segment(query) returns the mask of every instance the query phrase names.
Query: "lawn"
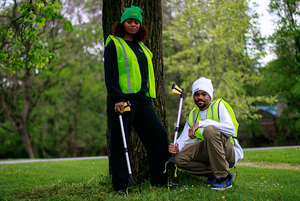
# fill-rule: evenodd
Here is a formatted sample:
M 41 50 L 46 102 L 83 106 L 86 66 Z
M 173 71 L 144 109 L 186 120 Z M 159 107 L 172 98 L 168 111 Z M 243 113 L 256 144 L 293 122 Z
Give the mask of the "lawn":
M 245 151 L 245 159 L 233 169 L 234 179 L 233 188 L 223 191 L 212 191 L 208 186 L 203 183 L 205 178 L 195 176 L 179 171 L 177 178 L 170 177 L 170 181 L 181 184 L 179 188 L 171 189 L 152 187 L 148 180 L 140 185 L 143 193 L 139 194 L 138 188 L 134 186 L 130 187 L 131 193 L 127 196 L 120 196 L 113 190 L 108 172 L 108 159 L 98 159 L 59 161 L 41 162 L 14 164 L 0 164 L 0 200 L 104 200 L 228 200 L 291 200 L 289 201 L 298 200 L 300 196 L 300 188 L 298 188 L 300 168 L 300 148 L 287 148 L 283 149 L 271 149 L 265 150 Z

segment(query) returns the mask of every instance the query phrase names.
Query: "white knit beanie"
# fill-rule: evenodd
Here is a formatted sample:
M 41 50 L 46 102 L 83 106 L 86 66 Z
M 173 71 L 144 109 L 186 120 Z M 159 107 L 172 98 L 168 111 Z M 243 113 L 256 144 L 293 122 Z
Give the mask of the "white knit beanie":
M 213 92 L 214 90 L 213 85 L 211 80 L 204 77 L 202 77 L 198 79 L 193 83 L 192 88 L 192 96 L 194 96 L 194 93 L 200 90 L 202 90 L 208 93 L 212 101 L 213 99 Z

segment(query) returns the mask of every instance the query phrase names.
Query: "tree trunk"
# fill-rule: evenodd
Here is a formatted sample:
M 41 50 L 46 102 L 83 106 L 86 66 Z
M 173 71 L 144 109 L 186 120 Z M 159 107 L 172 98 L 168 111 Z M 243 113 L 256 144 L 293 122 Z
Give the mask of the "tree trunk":
M 27 151 L 29 158 L 35 158 L 34 155 L 34 154 L 30 141 L 28 133 L 25 125 L 21 125 L 20 127 L 22 128 L 19 129 L 19 133 L 21 137 Z
M 2 94 L 1 99 L 1 106 L 4 112 L 14 128 L 8 131 L 18 132 L 24 144 L 28 154 L 29 158 L 35 158 L 37 152 L 33 150 L 34 144 L 30 140 L 30 136 L 27 129 L 27 120 L 30 112 L 32 100 L 31 99 L 30 86 L 31 88 L 31 79 L 30 70 L 26 68 L 22 80 L 19 80 L 18 77 L 19 72 L 17 69 L 14 74 L 9 75 L 7 78 L 12 84 L 11 90 L 7 90 L 3 89 L 1 91 Z M 21 94 L 23 100 L 22 105 L 17 101 L 18 94 Z M 19 84 L 20 81 L 22 81 L 22 85 Z
M 9 69 L 16 72 L 12 74 L 8 70 L 0 69 L 6 72 L 0 74 L 5 75 L 5 79 L 1 80 L 10 84 L 6 86 L 1 87 L 1 93 L 5 93 L 1 97 L 0 105 L 2 104 L 5 120 L 8 119 L 10 121 L 14 131 L 19 133 L 27 150 L 29 157 L 32 158 L 39 157 L 34 140 L 31 140 L 28 126 L 31 122 L 29 119 L 31 113 L 38 101 L 46 85 L 38 83 L 36 78 L 37 74 L 33 77 L 34 70 L 39 68 L 34 66 L 37 60 L 41 64 L 52 57 L 47 57 L 47 50 L 39 51 L 39 45 L 44 43 L 40 41 L 49 37 L 44 34 L 49 32 L 49 36 L 53 38 L 52 33 L 48 28 L 58 27 L 50 25 L 48 21 L 44 28 L 38 29 L 38 33 L 33 32 L 37 29 L 32 29 L 36 24 L 29 21 L 35 18 L 34 17 L 21 14 L 18 1 L 13 1 L 10 6 L 6 5 L 3 9 L 8 13 L 4 15 L 1 14 L 1 19 L 0 27 L 6 27 L 6 31 L 12 29 L 13 34 L 9 39 L 3 38 L 1 48 L 5 47 L 9 44 L 9 48 L 3 52 L 9 56 L 5 59 L 3 64 L 9 64 Z M 22 1 L 23 3 L 27 3 L 31 6 L 25 11 L 31 13 L 35 16 L 43 16 L 45 13 L 43 9 L 39 9 L 39 12 L 35 13 L 37 6 L 31 1 Z M 39 5 L 43 8 L 49 5 L 45 1 L 45 5 Z M 36 38 L 43 35 L 46 37 L 36 40 Z M 39 54 L 40 57 L 35 57 L 35 54 Z M 54 17 L 52 22 L 56 21 L 56 17 Z
M 103 0 L 102 13 L 102 24 L 103 30 L 104 42 L 103 46 L 105 43 L 105 41 L 110 34 L 115 21 L 118 21 L 121 17 L 121 11 L 119 12 L 117 12 L 114 10 L 119 9 L 120 11 L 121 0 L 117 0 L 113 1 L 109 0 Z M 108 158 L 110 158 L 110 139 L 108 130 L 107 128 L 106 136 L 107 144 L 107 148 Z M 109 168 L 109 171 L 111 175 L 111 168 Z M 108 128 L 108 124 L 106 127 Z
M 149 37 L 145 44 L 153 53 L 153 60 L 152 58 L 154 69 L 156 86 L 156 90 L 157 98 L 153 100 L 154 107 L 166 130 L 168 130 L 168 123 L 166 117 L 166 110 L 165 91 L 164 68 L 163 64 L 162 45 L 162 8 L 161 1 L 142 1 L 145 2 L 141 6 L 143 13 L 143 23 L 148 27 L 149 33 Z
M 125 7 L 129 7 L 133 5 L 138 6 L 143 10 L 143 25 L 147 26 L 149 33 L 149 38 L 145 40 L 145 45 L 150 49 L 153 54 L 153 63 L 154 69 L 157 94 L 157 98 L 152 102 L 157 113 L 165 128 L 168 130 L 168 125 L 166 117 L 166 108 L 164 82 L 163 60 L 162 53 L 162 15 L 161 0 L 155 1 L 131 0 L 117 0 L 113 1 L 107 0 L 103 0 L 103 25 L 104 41 L 111 33 L 111 29 L 115 21 L 120 21 L 120 19 Z M 148 163 L 146 159 L 146 153 L 145 149 L 137 135 L 134 131 L 131 131 L 130 138 L 128 144 L 133 175 L 136 181 L 142 182 L 146 177 L 148 179 Z M 107 138 L 108 156 L 110 147 L 109 144 L 109 135 L 107 131 Z
M 22 122 L 20 126 L 21 127 L 19 130 L 20 133 L 30 158 L 36 158 L 38 157 L 37 152 L 34 148 L 33 150 L 34 144 L 33 142 L 30 142 L 30 136 L 27 129 L 27 123 L 31 109 L 33 104 L 31 90 L 32 87 L 31 68 L 26 68 L 26 71 L 23 77 L 22 81 L 23 85 L 24 103 L 21 116 L 22 120 L 20 121 Z M 25 65 L 28 66 L 28 64 Z
M 33 158 L 37 157 L 37 153 L 33 148 L 34 144 L 30 142 L 30 136 L 27 129 L 27 122 L 32 104 L 32 99 L 30 90 L 31 88 L 32 82 L 31 77 L 31 73 L 29 68 L 26 68 L 25 71 L 24 75 L 22 79 L 22 91 L 24 99 L 24 101 L 23 106 L 21 111 L 12 111 L 11 107 L 5 107 L 9 114 L 10 114 L 9 118 L 13 126 L 14 124 L 15 126 L 16 131 L 17 130 L 21 137 L 27 151 L 29 158 Z M 15 96 L 17 92 L 18 88 L 18 83 L 17 74 L 13 74 L 12 76 L 13 84 L 13 92 L 9 102 L 11 105 L 13 101 L 14 103 Z
M 106 39 L 111 33 L 111 31 L 115 21 L 120 21 L 121 15 L 123 11 L 121 11 L 121 2 L 125 0 L 113 0 L 115 1 L 107 0 L 103 0 L 102 17 L 103 34 L 104 38 L 104 43 Z

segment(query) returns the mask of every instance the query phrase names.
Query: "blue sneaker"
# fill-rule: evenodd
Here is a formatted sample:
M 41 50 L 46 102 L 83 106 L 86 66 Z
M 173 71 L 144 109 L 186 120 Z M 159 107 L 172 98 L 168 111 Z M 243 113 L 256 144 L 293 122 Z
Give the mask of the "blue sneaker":
M 209 175 L 211 176 L 207 177 L 207 180 L 203 183 L 208 184 L 214 184 L 216 179 L 214 175 Z
M 232 188 L 232 180 L 233 176 L 230 172 L 227 177 L 223 178 L 221 176 L 218 180 L 217 178 L 216 181 L 212 186 L 211 189 L 214 190 L 224 190 L 230 188 Z

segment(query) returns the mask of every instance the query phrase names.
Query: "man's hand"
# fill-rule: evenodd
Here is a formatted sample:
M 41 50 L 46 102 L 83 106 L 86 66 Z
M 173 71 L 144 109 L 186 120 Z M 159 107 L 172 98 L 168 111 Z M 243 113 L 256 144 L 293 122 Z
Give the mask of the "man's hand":
M 195 139 L 196 138 L 195 133 L 197 129 L 198 131 L 199 127 L 199 122 L 196 122 L 191 128 L 190 127 L 188 131 L 188 135 L 191 139 Z
M 178 143 L 175 144 L 175 145 L 172 143 L 170 143 L 169 147 L 169 151 L 170 153 L 175 155 L 176 154 L 177 154 L 179 150 L 178 145 Z
M 123 113 L 122 111 L 124 108 L 124 102 L 119 102 L 115 104 L 114 108 L 115 112 L 120 113 L 118 112 Z

